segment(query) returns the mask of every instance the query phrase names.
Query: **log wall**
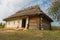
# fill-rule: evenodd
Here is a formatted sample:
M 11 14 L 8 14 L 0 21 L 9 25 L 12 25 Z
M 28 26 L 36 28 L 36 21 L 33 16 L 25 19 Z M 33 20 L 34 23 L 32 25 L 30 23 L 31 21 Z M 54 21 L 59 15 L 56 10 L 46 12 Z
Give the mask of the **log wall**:
M 30 17 L 29 24 L 29 29 L 38 29 L 39 27 L 39 23 L 38 25 L 39 20 L 38 16 L 32 16 L 34 17 Z

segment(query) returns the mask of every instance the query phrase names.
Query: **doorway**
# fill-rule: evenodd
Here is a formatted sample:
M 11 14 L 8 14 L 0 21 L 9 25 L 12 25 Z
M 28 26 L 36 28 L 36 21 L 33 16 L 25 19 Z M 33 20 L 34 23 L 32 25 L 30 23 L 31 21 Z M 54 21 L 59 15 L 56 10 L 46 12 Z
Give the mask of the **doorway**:
M 22 19 L 22 27 L 25 28 L 26 24 L 26 19 Z

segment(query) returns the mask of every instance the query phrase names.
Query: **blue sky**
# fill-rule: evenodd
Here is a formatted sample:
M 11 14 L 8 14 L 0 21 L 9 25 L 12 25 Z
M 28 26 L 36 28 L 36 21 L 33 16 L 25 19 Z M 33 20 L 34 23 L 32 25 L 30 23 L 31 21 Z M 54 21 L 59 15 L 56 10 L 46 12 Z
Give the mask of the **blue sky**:
M 51 0 L 0 0 L 0 22 L 2 22 L 2 18 L 3 19 L 11 15 L 20 10 L 28 7 L 34 5 L 39 5 L 42 10 L 46 13 L 47 13 L 47 9 L 49 8 L 51 4 Z M 59 23 L 57 22 L 53 22 L 52 25 L 59 25 Z

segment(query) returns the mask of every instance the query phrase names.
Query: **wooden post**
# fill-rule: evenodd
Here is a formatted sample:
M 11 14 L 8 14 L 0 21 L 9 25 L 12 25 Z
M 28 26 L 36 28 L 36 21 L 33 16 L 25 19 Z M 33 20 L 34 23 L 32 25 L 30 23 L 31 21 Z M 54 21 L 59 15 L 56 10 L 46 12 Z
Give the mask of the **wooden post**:
M 43 30 L 43 26 L 42 22 L 43 18 L 41 16 L 41 30 Z

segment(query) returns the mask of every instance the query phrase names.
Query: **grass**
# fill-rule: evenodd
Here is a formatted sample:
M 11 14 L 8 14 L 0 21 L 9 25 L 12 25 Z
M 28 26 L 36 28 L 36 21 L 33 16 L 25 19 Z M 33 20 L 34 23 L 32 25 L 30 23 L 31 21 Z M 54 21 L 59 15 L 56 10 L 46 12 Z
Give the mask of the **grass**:
M 47 31 L 35 30 L 29 30 L 23 31 L 17 30 L 19 31 L 15 30 L 2 30 L 4 29 L 0 30 L 0 40 L 60 40 L 60 31 L 59 30 L 55 31 L 49 31 L 45 30 Z
M 52 30 L 60 30 L 60 26 L 52 26 Z
M 10 30 L 6 29 L 0 28 L 0 40 L 60 40 L 60 27 L 53 26 L 51 31 L 47 30 L 42 30 L 44 31 L 40 30 L 28 30 L 24 31 L 20 30 L 12 30 L 8 29 Z

